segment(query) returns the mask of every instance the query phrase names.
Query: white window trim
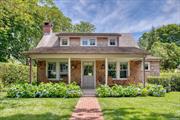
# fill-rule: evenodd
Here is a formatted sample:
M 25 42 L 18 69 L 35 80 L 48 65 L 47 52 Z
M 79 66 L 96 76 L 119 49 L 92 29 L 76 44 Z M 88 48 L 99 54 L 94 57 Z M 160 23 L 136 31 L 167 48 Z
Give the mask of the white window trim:
M 60 46 L 69 46 L 70 42 L 69 37 L 61 37 L 60 40 Z M 67 39 L 67 45 L 63 45 L 62 43 L 62 39 Z
M 115 37 L 108 37 L 108 46 L 113 46 L 111 47 L 117 46 L 117 38 Z M 110 41 L 111 39 L 115 39 L 115 45 L 110 45 Z
M 148 64 L 148 69 L 146 70 L 145 68 L 145 71 L 150 71 L 150 66 L 151 68 L 150 62 L 145 62 L 145 64 Z M 141 63 L 141 69 L 143 72 L 143 63 Z
M 46 76 L 48 80 L 53 81 L 61 81 L 60 76 L 60 62 L 68 62 L 68 60 L 63 59 L 61 60 L 47 60 L 46 63 Z M 56 78 L 55 79 L 51 78 L 48 78 L 48 63 L 52 63 L 52 62 L 56 63 Z
M 108 61 L 108 66 L 109 64 L 109 63 L 114 62 L 116 62 L 116 78 L 112 78 L 112 80 L 127 80 L 130 75 L 130 62 L 128 61 L 123 61 L 125 62 L 119 61 Z M 120 78 L 120 63 L 128 63 L 128 69 L 127 67 L 128 73 L 127 78 Z M 108 70 L 109 72 L 109 67 Z
M 95 37 L 81 37 L 80 42 L 80 46 L 86 47 L 90 47 L 97 46 L 97 38 Z M 90 45 L 90 39 L 94 39 L 95 41 L 95 45 Z M 83 45 L 83 40 L 88 40 L 88 45 Z

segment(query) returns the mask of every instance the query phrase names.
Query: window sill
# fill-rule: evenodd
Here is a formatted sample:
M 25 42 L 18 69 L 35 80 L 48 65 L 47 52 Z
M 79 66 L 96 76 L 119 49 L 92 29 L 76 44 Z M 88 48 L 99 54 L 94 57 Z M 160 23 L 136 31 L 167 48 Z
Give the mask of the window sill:
M 116 81 L 117 79 L 117 81 L 120 80 L 128 80 L 128 78 L 115 78 L 111 79 Z

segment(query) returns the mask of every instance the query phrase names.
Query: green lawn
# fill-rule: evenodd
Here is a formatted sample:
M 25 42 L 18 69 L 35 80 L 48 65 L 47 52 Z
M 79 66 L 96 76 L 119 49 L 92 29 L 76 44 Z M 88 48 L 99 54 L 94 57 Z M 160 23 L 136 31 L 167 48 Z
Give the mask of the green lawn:
M 5 93 L 0 92 L 0 120 L 65 120 L 69 119 L 74 108 L 78 100 L 78 98 L 65 98 L 67 99 L 61 98 L 18 98 L 20 99 L 14 98 L 7 98 L 5 97 Z
M 104 116 L 105 120 L 137 120 L 141 119 L 152 120 L 177 120 L 175 119 L 179 120 L 180 118 L 180 92 L 170 92 L 172 93 L 167 93 L 165 97 L 145 97 L 125 98 L 99 98 L 99 100 Z

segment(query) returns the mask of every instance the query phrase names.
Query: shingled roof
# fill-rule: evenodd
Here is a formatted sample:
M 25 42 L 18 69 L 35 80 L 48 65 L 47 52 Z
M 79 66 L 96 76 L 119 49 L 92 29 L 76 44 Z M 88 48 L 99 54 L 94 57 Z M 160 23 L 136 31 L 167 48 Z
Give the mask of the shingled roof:
M 133 47 L 81 47 L 83 46 L 77 47 L 64 47 L 60 46 L 62 47 L 44 47 L 36 48 L 26 52 L 23 53 L 28 54 L 81 54 L 79 53 L 84 54 L 82 53 L 87 54 L 85 53 L 92 54 L 148 54 L 148 52 L 139 48 Z
M 56 33 L 56 35 L 61 36 L 121 36 L 121 34 L 119 33 L 68 33 L 64 32 L 66 33 L 61 32 L 60 33 Z

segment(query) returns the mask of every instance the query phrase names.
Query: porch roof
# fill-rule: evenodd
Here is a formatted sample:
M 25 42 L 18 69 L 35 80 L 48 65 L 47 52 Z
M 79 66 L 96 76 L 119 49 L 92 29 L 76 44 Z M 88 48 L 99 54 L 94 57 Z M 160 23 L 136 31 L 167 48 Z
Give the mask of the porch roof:
M 87 54 L 85 53 L 92 54 L 133 54 L 146 55 L 150 54 L 148 52 L 142 49 L 134 47 L 81 47 L 83 46 L 75 47 L 64 47 L 60 46 L 62 47 L 43 47 L 35 48 L 31 50 L 27 51 L 26 51 L 23 53 L 27 55 L 36 54 Z

